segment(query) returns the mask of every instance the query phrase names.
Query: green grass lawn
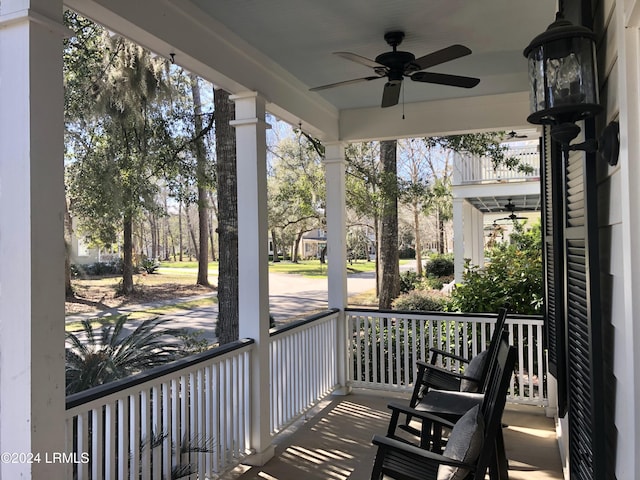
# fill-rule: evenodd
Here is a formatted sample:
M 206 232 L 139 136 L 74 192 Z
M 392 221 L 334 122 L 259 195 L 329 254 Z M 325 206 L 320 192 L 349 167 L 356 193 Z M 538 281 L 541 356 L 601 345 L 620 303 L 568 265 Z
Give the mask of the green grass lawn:
M 177 261 L 176 262 L 170 261 L 163 261 L 159 262 L 160 268 L 174 269 L 178 268 L 183 269 L 198 269 L 198 261 L 181 261 L 183 262 Z M 214 262 L 209 262 L 208 267 L 209 270 L 218 270 L 218 262 L 216 261 Z
M 327 276 L 327 264 L 322 264 L 317 260 L 307 260 L 296 263 L 284 260 L 279 262 L 269 262 L 269 271 L 275 273 L 296 274 L 314 278 L 323 278 Z M 159 273 L 177 275 L 195 275 L 197 270 L 198 262 L 172 262 L 160 262 L 160 266 Z M 347 273 L 354 273 L 371 272 L 375 270 L 375 262 L 359 260 L 346 265 Z M 218 268 L 218 262 L 209 262 L 209 268 L 210 272 L 216 272 Z M 400 264 L 409 262 L 409 260 L 401 260 Z M 181 272 L 175 271 L 181 268 Z

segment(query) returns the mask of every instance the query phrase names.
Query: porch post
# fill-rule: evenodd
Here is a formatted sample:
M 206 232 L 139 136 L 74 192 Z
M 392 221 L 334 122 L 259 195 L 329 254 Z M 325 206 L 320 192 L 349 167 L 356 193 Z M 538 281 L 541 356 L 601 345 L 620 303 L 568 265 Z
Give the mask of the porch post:
M 453 198 L 453 225 L 454 255 L 454 279 L 456 283 L 462 283 L 464 267 L 464 215 L 464 199 L 460 198 Z
M 236 130 L 237 153 L 238 213 L 239 317 L 239 338 L 253 338 L 257 344 L 252 356 L 250 385 L 251 405 L 251 448 L 256 452 L 247 459 L 247 463 L 261 466 L 274 456 L 274 448 L 271 442 L 270 429 L 270 404 L 269 313 L 268 244 L 267 180 L 266 167 L 266 130 L 269 126 L 265 120 L 265 100 L 255 91 L 229 96 L 235 103 L 235 120 L 230 123 Z
M 338 355 L 337 362 L 337 371 L 339 387 L 333 393 L 342 396 L 351 392 L 351 388 L 348 384 L 349 377 L 347 366 L 347 328 L 344 309 L 347 305 L 346 246 L 346 214 L 345 173 L 346 167 L 344 142 L 325 143 L 326 193 L 327 240 L 328 274 L 328 304 L 330 308 L 336 308 L 340 309 L 336 342 Z
M 1 0 L 0 5 L 0 260 L 0 451 L 33 456 L 34 463 L 0 461 L 0 478 L 66 478 L 66 464 L 45 462 L 56 452 L 65 452 L 64 304 L 64 265 L 63 218 L 64 196 L 63 169 L 63 98 L 62 69 L 63 9 L 61 0 Z

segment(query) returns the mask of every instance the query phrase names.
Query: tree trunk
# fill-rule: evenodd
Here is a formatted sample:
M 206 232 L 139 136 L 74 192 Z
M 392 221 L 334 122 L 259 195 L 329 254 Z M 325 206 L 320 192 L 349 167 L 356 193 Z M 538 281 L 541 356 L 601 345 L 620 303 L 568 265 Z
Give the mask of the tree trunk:
M 273 253 L 273 263 L 280 262 L 280 261 L 278 253 L 278 249 L 277 238 L 275 231 L 272 227 L 271 232 L 272 245 Z
M 202 131 L 202 111 L 199 85 L 197 76 L 190 73 L 190 79 L 194 108 L 194 124 L 196 136 L 195 146 L 198 205 L 199 244 L 197 285 L 209 286 L 208 275 L 208 218 L 207 191 L 206 187 L 207 183 L 206 166 L 207 166 L 206 149 L 203 139 L 200 135 Z
M 148 217 L 149 221 L 151 237 L 151 258 L 155 259 L 159 257 L 158 248 L 159 243 L 158 238 L 157 219 L 155 214 L 149 213 Z
M 381 275 L 380 254 L 380 248 L 381 244 L 380 237 L 380 220 L 377 214 L 378 213 L 374 213 L 374 228 L 375 250 L 375 273 L 376 295 L 379 299 L 380 293 L 380 279 Z
M 64 232 L 65 252 L 65 296 L 75 296 L 71 282 L 71 244 L 73 232 L 72 221 L 69 211 L 68 205 L 65 199 L 65 209 L 64 224 L 65 228 Z
M 440 254 L 444 254 L 445 252 L 445 234 L 444 229 L 445 231 L 444 221 L 442 220 L 442 216 L 439 210 L 438 209 L 438 214 L 437 218 L 438 224 L 439 239 L 438 240 L 439 248 L 438 250 Z
M 296 235 L 296 236 L 293 247 L 292 258 L 292 262 L 294 263 L 298 263 L 299 259 L 299 249 L 302 238 L 305 232 L 301 231 Z
M 423 274 L 422 258 L 421 253 L 421 247 L 420 224 L 420 210 L 417 202 L 414 202 L 413 207 L 414 218 L 415 238 L 415 246 L 416 272 L 418 276 L 422 276 Z
M 208 231 L 210 247 L 211 259 L 212 262 L 215 262 L 217 260 L 215 247 L 215 243 L 213 223 L 213 214 L 211 213 L 208 224 Z
M 169 240 L 171 234 L 171 240 L 173 244 L 173 237 L 170 231 L 169 221 L 167 196 L 165 194 L 164 201 L 163 229 L 164 231 L 164 260 L 167 261 L 170 259 L 170 255 Z
M 217 228 L 213 229 L 214 219 L 217 223 L 218 211 L 217 213 L 216 203 L 213 196 L 213 193 L 210 189 L 208 193 L 209 197 L 210 212 L 209 227 L 209 234 L 211 253 L 211 260 L 215 262 L 217 259 L 216 250 L 215 231 L 217 231 Z
M 123 222 L 123 268 L 122 289 L 121 293 L 124 295 L 130 295 L 134 291 L 133 276 L 133 220 L 130 214 L 125 214 Z
M 180 200 L 179 203 L 178 221 L 179 231 L 179 246 L 178 244 L 179 250 L 179 261 L 182 262 L 183 260 L 183 239 L 182 218 L 182 200 Z
M 199 256 L 199 248 L 192 222 L 191 221 L 188 205 L 185 205 L 185 213 L 187 224 L 188 229 L 191 241 L 193 251 L 195 252 L 195 257 L 198 258 Z M 189 260 L 191 260 L 191 250 L 190 248 Z
M 218 294 L 218 340 L 222 345 L 239 339 L 238 276 L 238 236 L 237 191 L 236 143 L 235 131 L 230 125 L 230 121 L 234 119 L 234 106 L 229 99 L 229 93 L 217 88 L 214 92 L 215 126 L 218 191 L 218 236 L 219 246 L 218 251 L 219 259 Z
M 398 201 L 396 151 L 396 140 L 391 141 L 382 141 L 380 145 L 383 175 L 382 190 L 382 204 L 381 252 L 382 274 L 379 304 L 379 309 L 390 309 L 393 300 L 399 295 L 399 265 L 398 242 L 398 224 L 397 207 Z

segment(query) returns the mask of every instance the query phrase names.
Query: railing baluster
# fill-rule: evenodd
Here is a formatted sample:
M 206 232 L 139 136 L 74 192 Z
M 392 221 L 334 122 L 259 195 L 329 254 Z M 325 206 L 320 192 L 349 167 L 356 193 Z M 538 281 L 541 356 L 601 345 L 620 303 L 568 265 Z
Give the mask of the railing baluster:
M 88 412 L 84 411 L 82 413 L 77 415 L 77 423 L 76 427 L 77 435 L 77 452 L 85 452 L 89 453 L 88 430 L 89 432 L 88 423 Z M 84 463 L 78 464 L 77 477 L 78 480 L 84 480 L 89 478 L 89 465 Z
M 172 451 L 171 444 L 173 436 L 172 413 L 172 397 L 170 383 L 168 382 L 162 382 L 161 388 L 162 402 L 162 414 L 163 432 L 165 435 L 163 442 L 162 467 L 164 475 L 166 475 L 171 471 L 172 459 Z

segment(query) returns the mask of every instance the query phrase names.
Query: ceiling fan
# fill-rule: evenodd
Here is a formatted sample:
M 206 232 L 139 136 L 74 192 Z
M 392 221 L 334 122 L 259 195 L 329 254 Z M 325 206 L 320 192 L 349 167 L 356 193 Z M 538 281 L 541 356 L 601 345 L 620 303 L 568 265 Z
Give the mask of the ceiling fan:
M 519 220 L 525 220 L 528 218 L 526 217 L 522 217 L 518 216 L 515 214 L 516 208 L 515 204 L 513 204 L 511 199 L 509 199 L 507 204 L 504 206 L 504 210 L 511 212 L 509 213 L 511 214 L 506 217 L 498 219 L 498 221 L 502 221 L 509 220 L 515 222 Z
M 386 42 L 392 47 L 392 51 L 380 54 L 374 60 L 349 52 L 333 52 L 338 56 L 372 68 L 375 75 L 319 86 L 310 89 L 312 92 L 387 77 L 387 82 L 384 86 L 381 107 L 385 108 L 398 104 L 403 77 L 407 77 L 414 81 L 466 88 L 471 88 L 477 85 L 480 80 L 476 78 L 454 75 L 421 71 L 428 68 L 471 54 L 471 50 L 465 46 L 456 44 L 417 58 L 411 53 L 397 50 L 405 35 L 403 31 L 391 31 L 384 35 Z
M 508 139 L 512 139 L 516 138 L 520 139 L 521 138 L 527 138 L 527 135 L 520 135 L 515 131 L 513 130 L 507 133 L 507 135 Z

